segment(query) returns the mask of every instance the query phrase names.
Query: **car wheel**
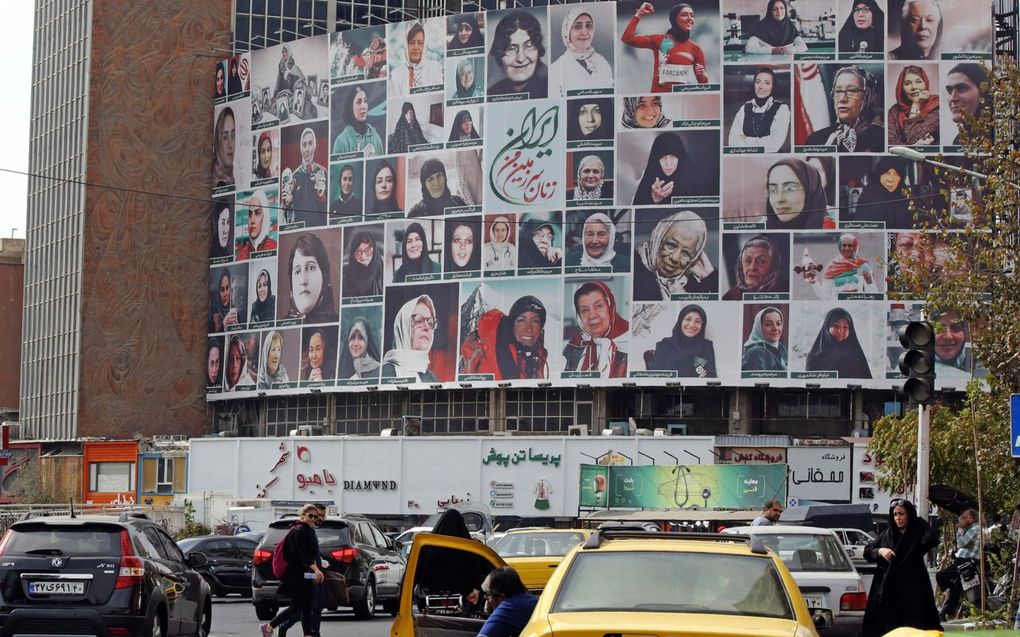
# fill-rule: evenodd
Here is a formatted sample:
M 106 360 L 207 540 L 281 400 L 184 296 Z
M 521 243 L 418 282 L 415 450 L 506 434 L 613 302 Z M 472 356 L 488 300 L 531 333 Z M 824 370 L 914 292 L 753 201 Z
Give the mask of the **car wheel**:
M 162 637 L 166 636 L 165 623 L 161 609 L 156 609 L 156 611 L 150 616 L 145 634 L 151 637 Z
M 354 611 L 356 619 L 370 619 L 374 618 L 375 612 L 375 587 L 373 579 L 369 579 L 365 585 L 364 592 L 360 599 L 356 600 L 354 607 Z
M 255 612 L 258 619 L 262 621 L 268 621 L 273 619 L 277 613 L 277 609 L 273 607 L 262 604 L 255 604 Z
M 385 600 L 382 604 L 384 611 L 389 614 L 393 617 L 395 617 L 399 614 L 400 600 L 398 596 L 397 598 Z
M 212 612 L 211 601 L 207 600 L 198 616 L 197 625 L 198 627 L 196 637 L 209 637 L 211 628 Z

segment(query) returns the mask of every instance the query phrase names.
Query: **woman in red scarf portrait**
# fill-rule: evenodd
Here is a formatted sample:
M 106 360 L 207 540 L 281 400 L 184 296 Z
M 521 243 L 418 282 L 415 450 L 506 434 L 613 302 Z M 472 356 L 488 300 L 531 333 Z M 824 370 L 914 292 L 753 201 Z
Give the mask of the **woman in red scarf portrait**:
M 901 71 L 895 86 L 896 103 L 888 109 L 888 145 L 939 145 L 939 99 L 937 90 L 931 90 L 930 81 L 925 69 L 918 65 L 906 65 Z
M 578 287 L 573 296 L 573 300 L 578 326 L 564 349 L 565 372 L 598 372 L 601 378 L 624 378 L 627 374 L 627 359 L 630 334 L 629 324 L 618 312 L 616 298 L 606 282 L 589 281 Z
M 809 283 L 819 299 L 824 300 L 840 298 L 838 294 L 867 294 L 879 292 L 872 267 L 868 260 L 859 256 L 860 245 L 856 236 L 850 233 L 844 233 L 839 236 L 838 245 L 839 255 L 831 260 L 820 272 L 815 267 L 805 267 L 802 272 L 805 281 Z

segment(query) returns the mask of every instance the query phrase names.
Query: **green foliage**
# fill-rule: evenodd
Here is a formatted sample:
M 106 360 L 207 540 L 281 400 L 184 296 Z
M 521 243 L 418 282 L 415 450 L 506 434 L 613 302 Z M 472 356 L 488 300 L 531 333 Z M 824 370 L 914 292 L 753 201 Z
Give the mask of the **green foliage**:
M 190 500 L 185 500 L 184 507 L 184 524 L 174 535 L 174 539 L 178 541 L 187 538 L 208 535 L 212 533 L 212 529 L 203 523 L 196 521 L 195 516 L 195 508 Z

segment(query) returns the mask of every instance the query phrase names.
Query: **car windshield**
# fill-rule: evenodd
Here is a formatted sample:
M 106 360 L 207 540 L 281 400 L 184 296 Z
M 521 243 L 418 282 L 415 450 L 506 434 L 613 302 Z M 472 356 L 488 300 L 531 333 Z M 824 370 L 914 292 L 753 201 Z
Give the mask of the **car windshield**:
M 792 619 L 793 612 L 781 578 L 772 560 L 764 557 L 676 551 L 602 551 L 576 554 L 553 603 L 552 613 L 620 611 L 727 614 Z M 679 577 L 685 573 L 697 575 L 692 577 Z
M 9 540 L 4 551 L 4 555 L 47 555 L 102 556 L 121 556 L 120 528 L 108 525 L 55 526 L 41 525 L 22 525 L 11 529 Z
M 526 533 L 512 533 L 505 536 L 498 541 L 494 547 L 497 553 L 502 557 L 543 556 L 563 556 L 572 548 L 584 540 L 583 534 L 565 532 L 557 533 L 530 532 Z
M 789 570 L 795 572 L 850 571 L 852 567 L 841 544 L 832 535 L 760 533 L 759 535 L 767 547 L 777 552 Z
M 186 538 L 188 539 L 183 539 L 177 542 L 178 545 L 181 550 L 186 553 L 196 546 L 202 540 L 199 538 Z

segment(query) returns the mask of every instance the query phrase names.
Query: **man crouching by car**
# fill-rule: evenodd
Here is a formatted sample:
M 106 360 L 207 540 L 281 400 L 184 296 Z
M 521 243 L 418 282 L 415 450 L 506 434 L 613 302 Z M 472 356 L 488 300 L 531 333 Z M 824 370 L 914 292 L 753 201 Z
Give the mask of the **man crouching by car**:
M 528 622 L 537 601 L 537 597 L 529 593 L 516 571 L 507 565 L 495 569 L 486 577 L 482 584 L 482 592 L 486 601 L 486 610 L 492 612 L 479 632 L 478 637 L 517 637 Z

